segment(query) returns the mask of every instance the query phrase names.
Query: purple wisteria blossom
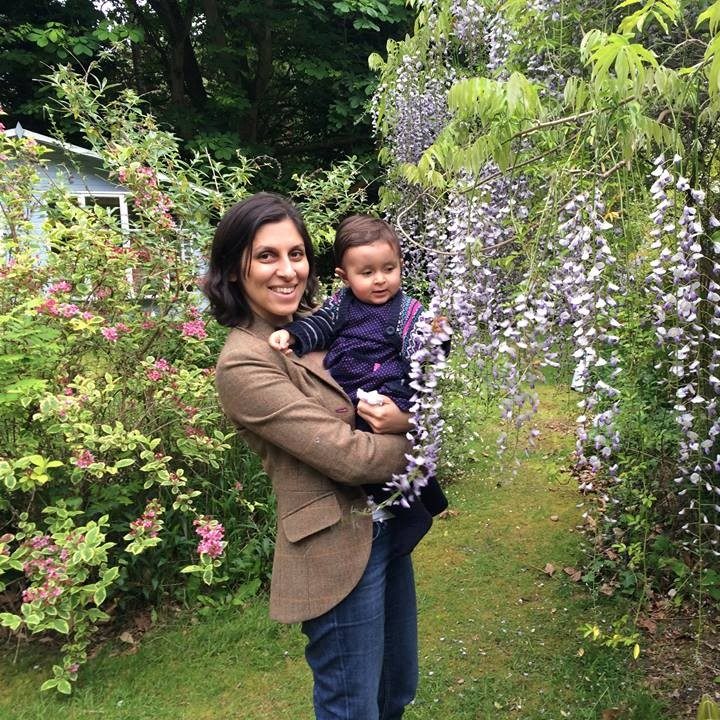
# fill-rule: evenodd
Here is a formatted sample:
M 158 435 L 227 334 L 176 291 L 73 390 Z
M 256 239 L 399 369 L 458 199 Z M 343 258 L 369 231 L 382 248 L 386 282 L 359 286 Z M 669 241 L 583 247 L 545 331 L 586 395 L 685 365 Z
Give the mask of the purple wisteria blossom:
M 650 217 L 653 222 L 651 249 L 655 252 L 647 279 L 647 288 L 653 304 L 655 332 L 659 343 L 667 352 L 667 375 L 675 393 L 675 417 L 681 435 L 675 481 L 682 503 L 680 514 L 690 545 L 708 543 L 713 554 L 720 555 L 720 497 L 718 441 L 720 434 L 720 419 L 718 415 L 720 354 L 720 243 L 708 241 L 698 212 L 704 203 L 704 193 L 692 188 L 689 180 L 681 174 L 675 176 L 672 171 L 682 160 L 677 156 L 669 164 L 662 155 L 655 160 L 651 193 L 656 206 Z M 719 225 L 712 213 L 708 223 L 713 230 Z

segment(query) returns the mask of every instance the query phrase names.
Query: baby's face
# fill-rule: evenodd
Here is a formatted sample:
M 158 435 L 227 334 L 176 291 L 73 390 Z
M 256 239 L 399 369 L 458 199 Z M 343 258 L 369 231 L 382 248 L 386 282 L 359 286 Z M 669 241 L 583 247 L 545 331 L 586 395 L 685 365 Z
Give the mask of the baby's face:
M 389 243 L 385 241 L 378 241 L 367 245 L 351 247 L 343 255 L 341 268 L 336 268 L 336 273 L 351 290 L 357 299 L 365 303 L 381 305 L 387 302 L 399 291 L 401 282 L 401 263 L 396 249 Z

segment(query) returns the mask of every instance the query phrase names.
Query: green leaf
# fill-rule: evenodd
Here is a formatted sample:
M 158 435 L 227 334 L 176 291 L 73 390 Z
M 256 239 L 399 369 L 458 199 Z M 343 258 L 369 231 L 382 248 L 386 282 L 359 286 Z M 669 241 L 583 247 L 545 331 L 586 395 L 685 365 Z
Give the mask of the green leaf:
M 102 604 L 106 598 L 106 590 L 104 586 L 102 586 L 97 589 L 93 595 L 93 602 L 98 606 Z
M 702 697 L 698 710 L 697 720 L 720 720 L 720 706 L 707 694 Z
M 0 614 L 0 624 L 5 627 L 7 627 L 14 631 L 18 629 L 22 622 L 22 618 L 21 617 L 11 613 L 4 612 Z
M 47 680 L 41 685 L 40 690 L 45 691 L 52 689 L 56 687 L 58 683 L 58 679 L 53 678 L 48 680 Z
M 709 21 L 709 26 L 710 32 L 715 35 L 720 25 L 720 0 L 716 0 L 716 2 L 714 3 L 699 15 L 696 24 L 696 28 L 706 21 Z
M 57 683 L 57 687 L 58 691 L 69 696 L 73 690 L 69 681 L 65 679 L 59 679 Z
M 60 633 L 65 634 L 69 634 L 69 625 L 66 620 L 56 618 L 48 623 L 48 626 Z

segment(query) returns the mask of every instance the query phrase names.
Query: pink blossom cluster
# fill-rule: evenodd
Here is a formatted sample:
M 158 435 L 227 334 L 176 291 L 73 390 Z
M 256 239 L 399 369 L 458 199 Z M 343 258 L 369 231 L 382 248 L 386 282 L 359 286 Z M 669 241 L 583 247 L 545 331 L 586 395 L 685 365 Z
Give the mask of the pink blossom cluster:
M 94 315 L 88 311 L 83 311 L 76 304 L 70 303 L 58 303 L 54 297 L 48 297 L 38 306 L 37 311 L 40 314 L 44 314 L 56 317 L 70 318 L 78 316 L 85 320 L 90 320 Z
M 56 293 L 70 292 L 72 290 L 72 286 L 67 280 L 61 280 L 50 285 L 47 290 L 48 294 L 52 295 Z
M 109 342 L 116 343 L 121 333 L 130 333 L 130 328 L 123 323 L 118 323 L 114 325 L 102 327 L 100 331 L 103 337 Z
M 193 319 L 182 324 L 181 329 L 183 337 L 193 337 L 201 340 L 207 338 L 207 333 L 204 321 L 200 319 Z
M 173 204 L 170 198 L 158 188 L 157 176 L 154 170 L 147 166 L 140 166 L 132 174 L 126 167 L 121 167 L 118 171 L 118 178 L 121 183 L 133 186 L 134 194 L 133 201 L 136 207 L 157 213 L 160 226 L 166 229 L 171 229 L 175 227 L 175 223 L 171 213 Z
M 181 408 L 184 413 L 191 419 L 199 413 L 199 408 L 189 405 L 185 405 L 181 403 Z
M 53 297 L 45 299 L 38 307 L 36 311 L 40 314 L 44 314 L 54 316 L 59 316 L 60 314 L 59 306 L 56 300 Z
M 152 367 L 146 371 L 147 378 L 152 381 L 157 381 L 163 378 L 165 375 L 176 372 L 176 370 L 165 358 L 160 358 L 155 361 Z
M 72 462 L 79 468 L 87 468 L 92 464 L 96 462 L 96 458 L 90 451 L 86 449 L 82 449 L 76 453 L 74 458 Z
M 196 529 L 196 534 L 200 536 L 201 540 L 196 548 L 199 555 L 206 555 L 211 558 L 216 558 L 222 555 L 226 542 L 223 541 L 224 535 L 224 529 L 221 523 L 213 519 L 206 516 L 202 516 L 193 522 Z
M 34 555 L 23 564 L 23 571 L 26 576 L 33 584 L 22 592 L 23 603 L 30 603 L 38 600 L 51 605 L 63 592 L 64 588 L 70 581 L 67 572 L 68 560 L 70 556 L 70 552 L 67 547 L 60 548 L 49 535 L 39 535 L 28 539 L 24 544 Z M 67 537 L 67 541 L 72 545 L 84 541 L 84 535 L 80 534 L 75 536 L 71 533 Z
M 138 518 L 130 523 L 130 531 L 129 535 L 131 538 L 146 537 L 155 538 L 162 528 L 162 523 L 160 519 L 164 511 L 163 507 L 157 499 L 152 499 L 146 506 L 142 515 Z
M 198 439 L 202 439 L 207 437 L 202 429 L 198 428 L 193 425 L 186 425 L 184 431 L 186 437 L 194 437 Z

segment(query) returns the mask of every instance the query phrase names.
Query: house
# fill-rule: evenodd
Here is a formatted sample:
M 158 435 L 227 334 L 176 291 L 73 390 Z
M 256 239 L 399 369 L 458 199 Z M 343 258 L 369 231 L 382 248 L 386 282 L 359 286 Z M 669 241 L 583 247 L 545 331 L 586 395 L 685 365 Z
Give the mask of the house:
M 103 166 L 101 156 L 94 151 L 27 130 L 18 123 L 15 128 L 4 130 L 6 137 L 29 138 L 50 149 L 43 157 L 43 163 L 38 169 L 39 181 L 37 187 L 39 193 L 58 186 L 64 186 L 72 196 L 76 197 L 79 205 L 83 207 L 90 204 L 116 209 L 119 217 L 121 227 L 125 230 L 129 230 L 128 200 L 129 190 L 113 182 L 109 177 L 109 173 Z M 45 217 L 44 207 L 29 208 L 29 217 L 39 234 Z

